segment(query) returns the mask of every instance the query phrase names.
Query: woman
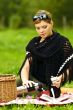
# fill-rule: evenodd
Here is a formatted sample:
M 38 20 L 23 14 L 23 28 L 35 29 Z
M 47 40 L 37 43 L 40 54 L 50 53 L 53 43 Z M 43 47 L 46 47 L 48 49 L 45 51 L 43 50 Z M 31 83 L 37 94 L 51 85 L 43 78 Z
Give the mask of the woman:
M 31 75 L 40 82 L 44 83 L 44 84 L 48 85 L 49 88 L 51 84 L 53 86 L 54 86 L 58 88 L 61 87 L 59 86 L 69 80 L 70 82 L 73 78 L 72 77 L 72 62 L 66 66 L 65 67 L 61 75 L 58 76 L 56 80 L 52 81 L 51 82 L 51 77 L 56 77 L 59 69 L 60 67 L 67 58 L 71 55 L 73 51 L 72 52 L 72 47 L 68 39 L 58 33 L 53 30 L 53 22 L 52 17 L 50 13 L 44 10 L 39 10 L 35 15 L 33 18 L 33 22 L 35 27 L 38 34 L 38 36 L 34 37 L 28 44 L 26 48 L 26 57 L 19 72 L 20 72 L 22 83 L 22 84 L 27 86 L 32 86 L 33 83 L 34 85 L 34 81 L 30 80 L 30 75 Z

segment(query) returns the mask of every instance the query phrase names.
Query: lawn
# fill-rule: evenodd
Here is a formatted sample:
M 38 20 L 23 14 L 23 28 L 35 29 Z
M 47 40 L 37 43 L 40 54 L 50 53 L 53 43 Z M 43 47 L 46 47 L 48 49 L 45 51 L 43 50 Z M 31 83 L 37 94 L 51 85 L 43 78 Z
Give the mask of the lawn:
M 15 74 L 17 76 L 19 69 L 25 57 L 25 48 L 27 44 L 31 38 L 37 35 L 34 29 L 23 28 L 25 29 L 14 30 L 8 29 L 0 31 L 0 74 Z M 64 109 L 68 110 L 72 110 L 73 106 L 73 105 L 59 106 L 61 107 L 55 106 L 57 107 L 40 106 L 28 104 L 29 105 L 15 105 L 0 107 L 0 110 L 41 110 L 39 109 L 46 110 L 64 110 Z M 73 29 L 68 29 L 64 30 L 60 29 L 57 29 L 60 33 L 68 37 L 69 39 L 73 46 Z M 73 82 L 70 84 L 66 84 L 65 86 L 69 87 L 73 87 Z

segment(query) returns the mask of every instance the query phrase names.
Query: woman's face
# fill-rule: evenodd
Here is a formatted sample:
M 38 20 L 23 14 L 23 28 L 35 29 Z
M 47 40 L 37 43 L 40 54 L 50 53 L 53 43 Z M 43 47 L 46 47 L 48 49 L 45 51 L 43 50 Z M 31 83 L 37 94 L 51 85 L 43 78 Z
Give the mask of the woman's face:
M 39 35 L 40 36 L 44 39 L 48 36 L 52 35 L 53 26 L 53 22 L 49 23 L 48 23 L 43 20 L 41 20 L 41 22 L 37 24 L 35 24 L 35 26 L 36 30 Z

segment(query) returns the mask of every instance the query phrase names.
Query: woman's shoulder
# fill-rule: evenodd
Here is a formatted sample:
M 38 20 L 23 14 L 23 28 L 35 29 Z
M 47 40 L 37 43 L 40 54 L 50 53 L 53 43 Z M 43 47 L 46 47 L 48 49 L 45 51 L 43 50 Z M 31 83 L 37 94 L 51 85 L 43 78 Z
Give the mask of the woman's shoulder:
M 36 36 L 32 38 L 28 43 L 28 44 L 37 42 L 38 41 L 40 37 L 38 36 Z
M 55 33 L 58 37 L 59 39 L 65 42 L 65 41 L 69 41 L 68 37 L 58 32 L 55 32 Z
M 39 37 L 40 36 L 36 36 L 30 40 L 27 45 L 26 48 L 29 47 L 33 47 L 36 42 L 38 41 Z
M 59 33 L 57 33 L 58 38 L 59 40 L 59 44 L 60 44 L 65 47 L 71 47 L 72 49 L 72 45 L 69 39 L 65 36 Z
M 35 41 L 39 39 L 39 36 L 36 36 L 32 38 L 29 42 Z

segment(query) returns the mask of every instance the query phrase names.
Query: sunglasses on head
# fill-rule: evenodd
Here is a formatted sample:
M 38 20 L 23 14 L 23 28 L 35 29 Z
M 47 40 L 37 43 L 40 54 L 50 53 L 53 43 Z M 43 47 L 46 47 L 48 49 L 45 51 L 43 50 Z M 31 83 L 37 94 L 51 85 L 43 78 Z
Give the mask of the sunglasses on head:
M 51 19 L 48 15 L 44 14 L 40 14 L 42 15 L 36 15 L 33 17 L 33 21 L 38 20 L 36 19 L 40 20 L 44 20 L 48 19 L 51 20 Z

